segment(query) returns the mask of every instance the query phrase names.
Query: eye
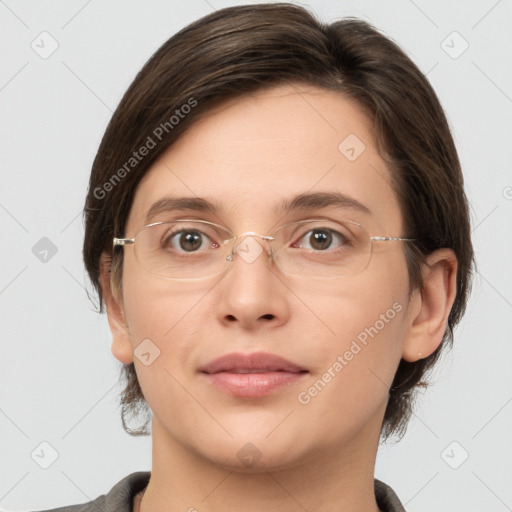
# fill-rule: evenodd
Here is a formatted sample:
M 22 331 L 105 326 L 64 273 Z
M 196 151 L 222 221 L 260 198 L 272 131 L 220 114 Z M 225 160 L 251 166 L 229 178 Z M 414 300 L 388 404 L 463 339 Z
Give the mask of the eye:
M 344 246 L 350 245 L 350 242 L 346 236 L 332 229 L 324 228 L 316 228 L 309 231 L 305 234 L 293 245 L 296 246 L 317 251 L 324 251 L 328 249 L 335 249 Z
M 169 233 L 165 235 L 162 241 L 162 247 L 171 249 L 176 251 L 189 253 L 198 252 L 209 247 L 215 248 L 220 246 L 215 242 L 206 234 L 196 229 L 190 228 L 188 229 L 181 229 L 173 233 Z

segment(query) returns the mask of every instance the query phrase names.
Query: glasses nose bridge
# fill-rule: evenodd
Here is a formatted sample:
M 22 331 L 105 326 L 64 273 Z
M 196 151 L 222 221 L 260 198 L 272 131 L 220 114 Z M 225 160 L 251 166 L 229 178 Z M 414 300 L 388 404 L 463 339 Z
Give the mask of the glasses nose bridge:
M 226 257 L 226 261 L 233 261 L 235 253 L 247 262 L 253 262 L 265 249 L 262 244 L 256 241 L 256 239 L 267 242 L 268 246 L 267 252 L 271 260 L 273 257 L 273 249 L 270 243 L 275 240 L 275 237 L 268 235 L 263 235 L 253 231 L 248 231 L 234 236 L 230 239 L 223 242 L 228 245 L 228 253 Z

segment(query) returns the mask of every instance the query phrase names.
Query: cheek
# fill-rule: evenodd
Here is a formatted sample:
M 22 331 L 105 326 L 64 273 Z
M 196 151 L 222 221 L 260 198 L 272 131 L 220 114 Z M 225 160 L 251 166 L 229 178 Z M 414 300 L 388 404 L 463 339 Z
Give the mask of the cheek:
M 401 348 L 401 339 L 403 334 L 406 305 L 404 301 L 407 295 L 402 291 L 398 292 L 395 288 L 384 286 L 379 287 L 379 283 L 374 281 L 366 286 L 358 287 L 358 293 L 339 293 L 329 301 L 326 295 L 322 311 L 322 315 L 330 320 L 329 325 L 331 336 L 323 336 L 317 345 L 317 349 L 325 354 L 329 354 L 330 358 L 334 360 L 341 355 L 352 366 L 367 368 L 377 368 L 385 366 L 388 361 L 393 368 L 400 358 Z
M 152 407 L 152 396 L 156 393 L 167 393 L 174 377 L 179 378 L 179 374 L 190 370 L 192 360 L 190 356 L 197 344 L 198 333 L 203 327 L 201 318 L 204 318 L 204 310 L 201 315 L 201 300 L 202 294 L 185 284 L 180 285 L 151 277 L 143 273 L 127 261 L 123 281 L 123 294 L 124 306 L 137 375 L 147 401 Z
M 134 348 L 143 338 L 150 338 L 160 345 L 167 344 L 166 339 L 173 337 L 173 333 L 180 330 L 187 322 L 187 318 L 193 312 L 201 297 L 196 288 L 185 283 L 179 284 L 154 277 L 144 273 L 134 259 L 130 257 L 125 259 L 123 271 L 123 300 L 126 317 L 128 322 L 131 341 Z
M 401 357 L 403 337 L 405 333 L 408 296 L 408 277 L 405 262 L 401 255 L 397 255 L 385 262 L 385 268 L 374 266 L 358 276 L 325 287 L 318 315 L 328 323 L 330 335 L 317 336 L 315 343 L 315 374 L 314 389 L 305 397 L 305 401 L 316 393 L 323 394 L 326 403 L 334 399 L 333 403 L 347 401 L 353 405 L 362 404 L 368 405 L 368 400 L 374 397 L 377 402 L 386 397 Z

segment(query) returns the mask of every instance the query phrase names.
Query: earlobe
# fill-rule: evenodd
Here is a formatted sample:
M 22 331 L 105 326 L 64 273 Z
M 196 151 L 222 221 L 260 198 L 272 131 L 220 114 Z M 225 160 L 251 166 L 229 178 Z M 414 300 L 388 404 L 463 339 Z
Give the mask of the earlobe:
M 117 297 L 113 290 L 109 272 L 111 261 L 111 256 L 103 253 L 100 263 L 100 283 L 108 320 L 112 337 L 112 344 L 111 349 L 114 356 L 122 363 L 128 364 L 133 362 L 133 352 L 130 341 L 128 324 L 126 320 L 122 301 L 122 297 Z
M 426 358 L 436 350 L 442 341 L 447 327 L 448 318 L 456 296 L 457 278 L 457 259 L 452 249 L 439 249 L 428 256 L 423 269 L 423 288 L 414 292 L 411 301 L 415 307 L 409 307 L 410 314 L 401 357 L 408 362 L 414 362 L 422 358 Z

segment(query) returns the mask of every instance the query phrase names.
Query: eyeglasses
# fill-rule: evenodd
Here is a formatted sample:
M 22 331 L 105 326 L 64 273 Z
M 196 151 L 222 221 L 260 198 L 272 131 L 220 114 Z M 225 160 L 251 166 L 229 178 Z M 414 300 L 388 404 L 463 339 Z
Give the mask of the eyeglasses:
M 168 222 L 156 222 L 142 227 L 130 238 L 113 238 L 113 246 L 134 245 L 135 258 L 146 273 L 156 277 L 171 280 L 197 280 L 215 276 L 227 270 L 232 263 L 236 253 L 246 264 L 251 264 L 263 253 L 266 245 L 269 260 L 285 275 L 326 279 L 334 279 L 356 275 L 368 267 L 372 255 L 374 242 L 411 241 L 415 239 L 384 236 L 370 236 L 364 227 L 354 221 L 317 218 L 288 223 L 276 229 L 269 236 L 247 231 L 237 236 L 227 228 L 205 220 L 181 219 Z

